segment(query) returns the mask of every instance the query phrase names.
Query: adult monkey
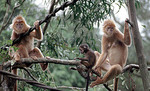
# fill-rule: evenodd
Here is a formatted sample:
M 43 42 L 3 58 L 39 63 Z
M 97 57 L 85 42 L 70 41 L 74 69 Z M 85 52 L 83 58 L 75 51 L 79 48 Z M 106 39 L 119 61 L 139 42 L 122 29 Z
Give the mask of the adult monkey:
M 131 43 L 131 40 L 129 30 L 128 21 L 130 20 L 126 19 L 125 22 L 124 30 L 124 34 L 119 31 L 116 27 L 116 26 L 112 20 L 108 20 L 104 21 L 103 28 L 104 35 L 102 37 L 102 53 L 97 63 L 96 64 L 95 69 L 96 69 L 102 65 L 106 59 L 106 58 L 108 59 L 111 66 L 109 70 L 106 73 L 103 78 L 97 78 L 97 80 L 91 83 L 90 87 L 94 87 L 95 85 L 102 84 L 114 78 L 122 72 L 123 68 L 125 65 L 127 60 L 128 54 L 128 47 Z
M 36 28 L 35 30 L 31 32 L 28 36 L 22 38 L 22 39 L 18 44 L 17 42 L 14 46 L 18 48 L 18 49 L 15 53 L 13 49 L 14 48 L 10 48 L 9 55 L 13 58 L 14 58 L 16 62 L 20 62 L 20 59 L 23 58 L 28 58 L 30 57 L 35 59 L 40 58 L 44 58 L 43 54 L 42 53 L 39 48 L 35 47 L 34 49 L 34 39 L 40 40 L 40 42 L 43 38 L 43 34 L 41 28 L 39 24 L 39 21 L 35 21 L 34 25 Z M 21 15 L 19 15 L 15 17 L 12 22 L 11 27 L 13 29 L 11 37 L 11 40 L 15 40 L 16 39 L 21 35 L 25 33 L 29 30 L 30 27 L 26 22 L 23 16 Z M 46 70 L 47 66 L 48 68 L 48 63 L 40 63 L 40 65 L 43 71 Z M 17 91 L 17 84 L 15 81 L 14 91 Z M 17 75 L 17 69 L 15 69 L 17 68 L 13 69 L 13 73 Z M 24 66 L 27 67 L 28 67 L 32 64 L 28 64 L 26 65 Z

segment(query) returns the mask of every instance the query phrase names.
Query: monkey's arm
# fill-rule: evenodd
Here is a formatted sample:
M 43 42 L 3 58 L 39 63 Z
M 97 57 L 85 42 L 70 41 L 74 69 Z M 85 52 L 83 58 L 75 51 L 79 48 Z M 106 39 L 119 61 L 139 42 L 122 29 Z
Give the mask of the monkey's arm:
M 130 45 L 131 43 L 131 39 L 129 30 L 128 21 L 127 23 L 128 19 L 126 19 L 125 22 L 124 30 L 124 34 L 119 31 L 117 31 L 116 35 L 115 35 L 117 39 L 126 44 L 126 45 Z
M 82 61 L 88 61 L 88 59 L 86 58 L 75 58 L 78 59 Z
M 32 36 L 41 41 L 43 39 L 43 35 L 41 27 L 39 25 L 39 21 L 37 21 L 39 20 L 35 21 L 34 25 L 36 28 L 36 30 L 30 33 L 31 35 Z
M 108 49 L 112 46 L 107 45 L 109 44 L 108 41 L 108 39 L 107 41 L 105 37 L 102 37 L 102 53 L 98 60 L 96 64 L 96 66 L 94 66 L 94 69 L 96 69 L 102 65 L 106 59 L 108 55 Z
M 126 19 L 125 21 L 124 32 L 124 43 L 129 46 L 131 43 L 131 39 L 129 30 L 128 21 L 130 20 Z

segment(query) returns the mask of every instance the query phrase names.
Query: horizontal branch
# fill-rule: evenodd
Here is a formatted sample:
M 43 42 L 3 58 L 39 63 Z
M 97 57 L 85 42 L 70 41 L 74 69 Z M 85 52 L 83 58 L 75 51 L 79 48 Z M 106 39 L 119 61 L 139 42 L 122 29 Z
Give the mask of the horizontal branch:
M 79 65 L 80 63 L 80 61 L 72 60 L 57 59 L 53 58 L 40 58 L 36 59 L 28 58 L 23 58 L 18 62 L 14 63 L 14 65 L 12 66 L 16 67 L 20 67 L 20 65 L 32 64 L 43 63 L 52 63 L 56 64 L 69 65 Z M 12 61 L 14 60 L 11 60 L 7 62 L 3 65 L 4 70 L 5 69 L 9 67 L 11 67 L 11 61 Z
M 130 64 L 126 66 L 125 66 L 123 70 L 123 73 L 129 70 L 132 71 L 133 71 L 133 67 L 134 68 L 139 70 L 139 65 L 135 64 Z M 150 67 L 146 68 L 150 71 Z

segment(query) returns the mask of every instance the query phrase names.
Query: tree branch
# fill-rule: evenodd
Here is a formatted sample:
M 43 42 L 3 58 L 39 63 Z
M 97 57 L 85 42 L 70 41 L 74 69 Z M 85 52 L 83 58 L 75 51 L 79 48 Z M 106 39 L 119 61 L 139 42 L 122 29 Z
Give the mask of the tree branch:
M 33 75 L 28 71 L 28 69 L 23 67 L 19 67 L 17 68 L 23 69 L 27 72 L 30 77 L 35 81 L 38 81 L 33 77 L 35 76 L 31 76 Z M 15 69 L 14 67 L 13 69 Z
M 55 0 L 52 0 L 51 3 L 49 10 L 49 14 L 51 14 L 52 13 L 54 9 L 54 5 L 56 4 Z M 45 34 L 46 30 L 48 27 L 49 23 L 51 19 L 52 18 L 49 18 L 43 28 L 43 36 Z M 40 46 L 42 41 L 38 41 L 36 45 L 39 49 Z
M 80 65 L 80 61 L 72 60 L 65 60 L 61 59 L 49 58 L 41 58 L 34 60 L 30 58 L 22 58 L 19 63 L 17 62 L 13 65 L 13 69 L 15 67 L 16 68 L 20 68 L 20 65 L 32 64 L 43 63 L 52 63 L 66 65 L 73 65 L 77 66 Z M 134 69 L 139 69 L 139 65 L 135 64 L 130 64 L 126 66 L 125 66 L 123 70 L 123 73 L 129 70 L 130 71 L 132 72 L 134 67 Z M 3 67 L 6 69 L 6 68 L 11 67 L 11 62 L 9 61 L 6 63 L 5 63 Z M 109 90 L 110 91 L 112 90 L 105 84 L 103 84 L 105 88 Z M 95 72 L 94 75 L 95 73 L 98 77 L 100 75 Z M 21 80 L 16 78 L 18 77 L 12 77 L 15 79 L 19 80 Z M 148 67 L 149 72 L 150 71 L 150 67 Z M 15 76 L 12 74 L 10 74 L 10 76 Z M 74 70 L 77 70 L 75 67 Z M 92 72 L 94 72 L 93 69 Z M 1 74 L 1 70 L 0 72 Z M 39 84 L 38 86 L 40 86 Z
M 34 60 L 31 58 L 22 58 L 19 62 L 15 62 L 13 66 L 14 67 L 19 67 L 23 65 L 30 64 L 44 63 L 52 63 L 66 65 L 79 65 L 80 63 L 80 61 L 72 60 L 65 60 L 61 59 L 49 58 L 39 58 Z M 14 61 L 12 60 L 9 61 L 5 63 L 4 64 L 3 66 L 5 69 L 11 67 L 11 61 Z
M 139 70 L 139 65 L 135 64 L 130 64 L 126 66 L 125 66 L 123 70 L 123 73 L 129 70 L 132 72 L 134 67 L 135 69 Z M 150 67 L 146 68 L 150 71 Z
M 21 78 L 18 76 L 13 74 L 6 71 L 0 70 L 0 74 L 6 75 L 7 77 L 17 80 L 21 81 L 25 81 L 27 83 L 31 85 L 45 89 L 47 89 L 55 91 L 62 91 L 54 88 L 52 88 L 43 84 L 36 82 L 38 81 L 29 80 Z

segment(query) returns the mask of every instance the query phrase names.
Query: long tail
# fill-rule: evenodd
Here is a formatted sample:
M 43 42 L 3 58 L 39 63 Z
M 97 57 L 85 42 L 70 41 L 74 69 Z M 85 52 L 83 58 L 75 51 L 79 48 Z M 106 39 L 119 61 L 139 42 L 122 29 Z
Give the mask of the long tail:
M 88 91 L 89 82 L 90 78 L 90 71 L 89 69 L 87 73 L 86 86 L 86 91 Z

